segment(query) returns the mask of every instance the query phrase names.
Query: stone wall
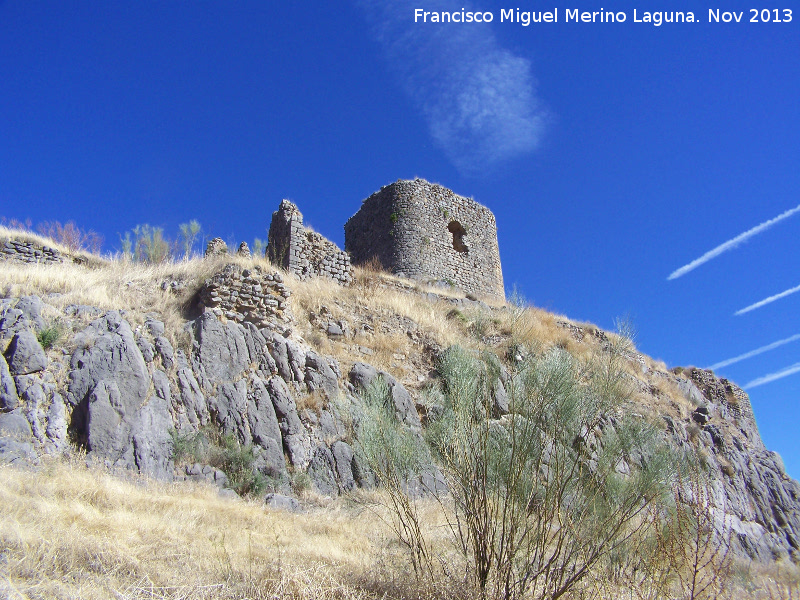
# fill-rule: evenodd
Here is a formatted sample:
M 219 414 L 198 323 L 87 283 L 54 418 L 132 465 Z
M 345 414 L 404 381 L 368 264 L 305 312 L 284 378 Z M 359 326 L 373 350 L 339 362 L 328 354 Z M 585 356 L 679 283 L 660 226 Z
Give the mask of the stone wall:
M 412 181 L 400 180 L 382 188 L 364 201 L 360 210 L 348 220 L 345 226 L 345 247 L 355 264 L 377 259 L 384 268 L 395 274 L 422 281 L 448 284 L 475 295 L 501 300 L 505 299 L 495 219 L 491 211 L 473 200 L 459 195 L 442 186 L 418 179 Z
M 0 240 L 0 260 L 7 260 L 15 262 L 28 263 L 40 263 L 51 264 L 64 262 L 64 257 L 61 252 L 53 248 L 30 241 L 9 239 L 7 240 Z
M 318 276 L 326 276 L 346 285 L 352 281 L 352 267 L 350 263 L 350 257 L 333 243 L 319 234 L 303 227 L 303 217 L 296 205 L 284 199 L 279 206 L 279 210 L 273 213 L 268 235 L 267 256 L 271 262 L 298 276 L 301 280 Z
M 250 322 L 260 329 L 265 327 L 274 330 L 283 329 L 294 321 L 287 299 L 290 295 L 290 291 L 284 285 L 280 274 L 276 272 L 266 272 L 257 266 L 247 268 L 231 263 L 205 282 L 199 293 L 201 309 L 210 310 L 215 314 L 240 323 Z

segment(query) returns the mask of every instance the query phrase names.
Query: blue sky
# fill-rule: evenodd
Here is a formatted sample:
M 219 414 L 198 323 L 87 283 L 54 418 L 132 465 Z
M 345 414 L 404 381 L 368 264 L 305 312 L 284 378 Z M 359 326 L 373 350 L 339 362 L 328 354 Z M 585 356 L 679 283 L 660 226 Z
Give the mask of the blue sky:
M 751 3 L 729 0 L 716 5 L 687 0 L 680 9 L 694 12 L 699 22 L 656 25 L 632 21 L 652 6 L 621 0 L 611 7 L 628 15 L 626 23 L 563 23 L 565 9 L 599 10 L 603 4 L 558 4 L 560 23 L 500 23 L 500 10 L 517 7 L 492 0 L 479 3 L 412 2 L 49 2 L 0 0 L 0 216 L 19 219 L 73 221 L 104 234 L 108 251 L 117 248 L 117 234 L 147 222 L 174 236 L 179 223 L 198 218 L 206 234 L 238 241 L 262 238 L 282 197 L 294 200 L 315 228 L 342 246 L 344 222 L 374 190 L 399 178 L 425 177 L 485 203 L 496 215 L 506 285 L 515 285 L 536 305 L 611 329 L 617 316 L 631 315 L 642 351 L 673 365 L 709 366 L 786 339 L 792 340 L 717 370 L 743 386 L 767 375 L 800 370 L 800 293 L 789 294 L 737 316 L 735 312 L 800 285 L 800 213 L 769 222 L 800 205 L 800 9 L 791 23 L 749 23 Z M 765 444 L 783 455 L 789 474 L 799 476 L 800 371 L 749 389 Z M 460 11 L 462 7 L 494 13 L 492 24 L 414 24 L 413 9 Z M 691 271 L 668 281 L 677 269 L 764 223 L 768 224 Z M 744 13 L 741 23 L 708 23 L 709 8 Z

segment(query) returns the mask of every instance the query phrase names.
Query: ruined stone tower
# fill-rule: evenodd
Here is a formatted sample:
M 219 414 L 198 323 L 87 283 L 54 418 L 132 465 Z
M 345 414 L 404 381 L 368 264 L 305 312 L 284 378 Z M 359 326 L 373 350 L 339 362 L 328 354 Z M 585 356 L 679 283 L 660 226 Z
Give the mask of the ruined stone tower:
M 445 282 L 471 294 L 504 300 L 504 290 L 495 219 L 491 211 L 475 201 L 456 194 L 443 186 L 420 179 L 398 181 L 382 188 L 364 201 L 359 211 L 345 223 L 345 248 L 355 265 L 375 258 L 392 273 L 419 280 Z
M 277 211 L 273 213 L 268 234 L 268 244 L 266 254 L 271 262 L 295 274 L 301 279 L 320 276 L 326 276 L 346 285 L 352 280 L 352 269 L 349 256 L 338 248 L 335 244 L 318 233 L 304 227 L 302 215 L 296 205 L 287 200 L 283 200 Z

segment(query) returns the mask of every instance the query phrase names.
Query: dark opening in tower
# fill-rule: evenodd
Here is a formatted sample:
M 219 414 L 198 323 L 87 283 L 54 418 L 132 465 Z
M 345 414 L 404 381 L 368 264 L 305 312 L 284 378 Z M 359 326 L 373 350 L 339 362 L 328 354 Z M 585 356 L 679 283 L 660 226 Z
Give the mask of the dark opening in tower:
M 457 252 L 468 253 L 468 248 L 463 239 L 467 232 L 463 226 L 457 221 L 451 221 L 448 226 L 448 230 L 453 234 L 453 247 Z

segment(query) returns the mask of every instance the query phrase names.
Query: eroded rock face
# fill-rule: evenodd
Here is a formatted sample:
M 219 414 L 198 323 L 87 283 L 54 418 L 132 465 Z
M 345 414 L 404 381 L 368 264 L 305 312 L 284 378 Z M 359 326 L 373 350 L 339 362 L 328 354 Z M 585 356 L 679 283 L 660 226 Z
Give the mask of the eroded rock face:
M 399 421 L 413 427 L 421 427 L 420 419 L 411 396 L 404 386 L 388 373 L 384 371 L 379 371 L 370 365 L 362 362 L 356 362 L 349 373 L 350 382 L 356 387 L 365 388 L 369 386 L 377 376 L 381 376 L 388 386 L 395 409 L 395 413 Z
M 73 407 L 71 427 L 84 439 L 89 452 L 114 466 L 137 469 L 158 478 L 169 479 L 172 475 L 172 443 L 170 432 L 173 426 L 169 410 L 171 396 L 169 382 L 163 372 L 157 371 L 151 375 L 128 322 L 117 311 L 111 311 L 91 324 L 76 336 L 77 348 L 71 357 L 68 389 L 68 400 Z
M 693 447 L 688 430 L 694 426 L 700 453 L 707 458 L 712 478 L 711 488 L 712 504 L 720 514 L 720 520 L 729 523 L 737 544 L 735 550 L 757 560 L 766 561 L 789 556 L 796 560 L 800 557 L 798 542 L 800 530 L 800 484 L 786 475 L 780 457 L 765 448 L 759 434 L 747 394 L 737 386 L 727 380 L 718 378 L 711 372 L 698 369 L 690 369 L 682 372 L 689 379 L 677 380 L 679 388 L 696 407 L 683 424 L 670 419 L 666 422 L 674 444 L 680 447 Z
M 5 354 L 5 357 L 11 374 L 16 375 L 25 375 L 41 371 L 46 368 L 48 364 L 48 360 L 43 348 L 39 343 L 34 333 L 29 330 L 24 330 L 15 334 Z

